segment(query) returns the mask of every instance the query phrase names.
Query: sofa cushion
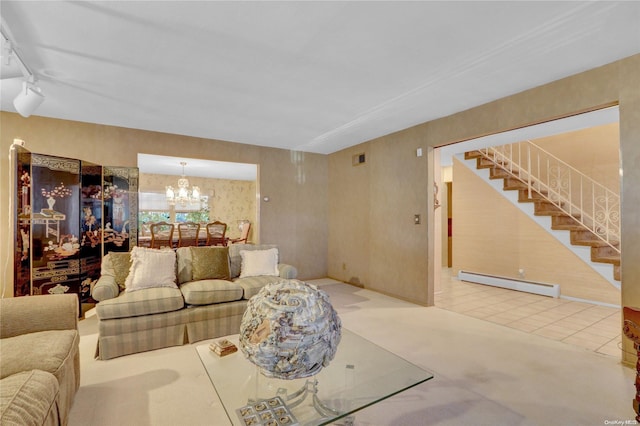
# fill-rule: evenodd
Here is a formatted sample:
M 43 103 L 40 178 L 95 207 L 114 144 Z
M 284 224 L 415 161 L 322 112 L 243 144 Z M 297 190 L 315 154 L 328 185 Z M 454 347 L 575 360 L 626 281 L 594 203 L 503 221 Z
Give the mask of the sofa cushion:
M 137 291 L 148 288 L 167 287 L 177 288 L 176 281 L 176 254 L 172 249 L 162 250 L 139 247 L 134 247 L 131 253 L 131 257 L 132 261 L 130 270 L 125 282 L 127 292 Z
M 264 245 L 242 244 L 232 244 L 228 247 L 229 249 L 230 269 L 231 279 L 236 278 L 240 276 L 242 260 L 240 253 L 240 251 L 247 250 L 264 250 L 272 248 L 278 248 L 274 245 Z
M 208 246 L 210 247 L 190 247 L 192 263 L 192 281 L 205 280 L 226 280 L 230 279 L 228 248 L 223 247 Z
M 244 250 L 240 251 L 242 262 L 241 267 L 240 278 L 266 275 L 273 276 L 279 276 L 278 263 L 278 248 L 273 248 L 265 250 L 252 250 L 254 251 Z
M 232 282 L 224 280 L 210 279 L 212 280 L 202 280 L 189 282 L 184 284 L 180 287 L 186 303 L 192 305 L 204 305 L 241 300 L 243 296 L 243 288 Z
M 258 293 L 265 285 L 278 282 L 282 280 L 283 278 L 279 276 L 268 276 L 264 275 L 260 276 L 241 278 L 237 278 L 233 283 L 239 286 L 243 289 L 243 299 L 247 300 Z
M 129 252 L 111 252 L 104 256 L 101 268 L 101 275 L 114 277 L 116 283 L 119 287 L 121 291 L 125 289 L 125 282 L 130 270 L 131 262 L 131 256 Z
M 67 360 L 74 355 L 77 345 L 78 334 L 77 330 L 51 330 L 24 334 L 2 339 L 0 346 L 0 380 L 17 373 L 36 369 L 48 372 L 57 376 L 57 374 Z
M 121 293 L 118 297 L 102 301 L 96 305 L 96 314 L 101 319 L 122 318 L 174 311 L 183 308 L 184 304 L 184 300 L 181 292 L 178 288 L 162 287 L 144 289 L 137 291 Z
M 31 370 L 14 374 L 0 381 L 0 425 L 54 425 L 59 424 L 60 418 L 56 401 L 59 391 L 59 385 L 57 379 L 50 373 L 39 370 Z
M 179 285 L 188 282 L 192 281 L 192 269 L 191 247 L 180 247 L 176 250 L 177 264 L 177 276 Z

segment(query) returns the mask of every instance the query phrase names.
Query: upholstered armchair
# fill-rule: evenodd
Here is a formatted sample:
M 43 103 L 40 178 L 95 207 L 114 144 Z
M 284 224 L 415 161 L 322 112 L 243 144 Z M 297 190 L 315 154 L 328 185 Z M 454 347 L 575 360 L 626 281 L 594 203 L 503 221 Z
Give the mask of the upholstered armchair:
M 0 424 L 14 424 L 65 425 L 77 390 L 80 384 L 80 367 L 78 321 L 79 304 L 77 294 L 60 294 L 17 297 L 0 299 Z

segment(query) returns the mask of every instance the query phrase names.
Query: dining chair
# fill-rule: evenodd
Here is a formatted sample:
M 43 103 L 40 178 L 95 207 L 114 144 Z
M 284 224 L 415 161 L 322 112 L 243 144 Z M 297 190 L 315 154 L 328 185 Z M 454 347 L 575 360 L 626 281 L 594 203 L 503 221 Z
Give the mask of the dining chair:
M 233 244 L 240 243 L 247 243 L 249 233 L 251 226 L 251 222 L 247 221 L 246 221 L 241 224 L 241 235 L 239 238 L 231 239 L 228 241 Z
M 206 225 L 207 235 L 207 245 L 218 245 L 227 246 L 227 238 L 225 237 L 227 226 L 227 224 L 219 221 L 215 221 Z
M 183 222 L 178 224 L 178 247 L 197 246 L 198 244 L 198 240 L 200 227 L 200 223 L 190 222 Z
M 151 224 L 150 228 L 151 234 L 151 239 L 150 248 L 173 248 L 173 239 L 174 225 L 166 222 L 160 222 Z

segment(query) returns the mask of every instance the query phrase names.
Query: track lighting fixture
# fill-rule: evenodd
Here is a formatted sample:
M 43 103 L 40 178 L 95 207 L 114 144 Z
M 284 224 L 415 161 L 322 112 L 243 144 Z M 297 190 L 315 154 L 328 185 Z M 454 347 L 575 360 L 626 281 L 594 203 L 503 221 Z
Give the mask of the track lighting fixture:
M 38 108 L 45 98 L 38 87 L 34 84 L 26 81 L 23 84 L 23 88 L 19 94 L 15 98 L 13 102 L 15 108 L 18 113 L 24 117 L 28 117 Z
M 4 28 L 0 28 L 0 34 L 2 38 L 2 49 L 3 65 L 9 66 L 13 60 L 18 67 L 24 79 L 22 89 L 14 99 L 13 104 L 17 112 L 24 117 L 28 117 L 41 105 L 45 98 L 39 87 L 36 86 L 36 78 L 34 74 L 24 62 L 18 53 L 13 47 L 14 45 L 7 36 Z M 19 75 L 10 75 L 10 77 L 17 77 Z

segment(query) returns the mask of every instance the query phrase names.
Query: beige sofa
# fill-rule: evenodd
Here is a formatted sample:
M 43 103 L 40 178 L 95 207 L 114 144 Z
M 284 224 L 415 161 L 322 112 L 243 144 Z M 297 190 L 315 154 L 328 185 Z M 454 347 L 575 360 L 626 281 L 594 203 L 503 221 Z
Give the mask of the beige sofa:
M 176 250 L 175 279 L 177 287 L 156 287 L 125 291 L 125 282 L 131 270 L 129 253 L 110 253 L 103 258 L 102 275 L 92 290 L 92 297 L 97 301 L 96 314 L 99 320 L 99 333 L 96 354 L 97 359 L 105 360 L 120 356 L 219 337 L 238 333 L 241 320 L 249 299 L 267 284 L 285 279 L 293 279 L 297 277 L 296 267 L 276 262 L 277 269 L 274 274 L 242 277 L 244 264 L 241 251 L 260 252 L 277 248 L 271 245 L 232 244 L 228 247 L 191 248 L 183 247 Z M 228 275 L 223 279 L 198 277 L 196 272 L 202 269 L 199 261 L 193 259 L 192 253 L 200 254 L 204 250 L 224 251 L 224 259 L 228 264 Z
M 76 294 L 60 294 L 9 298 L 0 300 L 0 425 L 66 425 L 71 407 L 80 383 L 80 373 L 78 319 L 78 300 Z

